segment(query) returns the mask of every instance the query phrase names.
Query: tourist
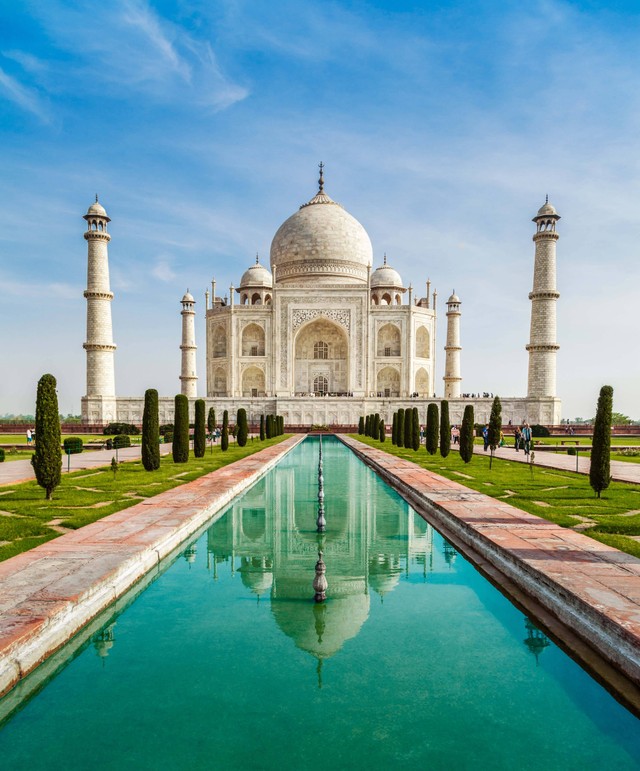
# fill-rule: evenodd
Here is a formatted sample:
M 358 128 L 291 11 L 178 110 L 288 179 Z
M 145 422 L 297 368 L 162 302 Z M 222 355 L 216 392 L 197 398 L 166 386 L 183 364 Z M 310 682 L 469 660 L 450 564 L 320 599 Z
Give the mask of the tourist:
M 516 426 L 514 431 L 515 445 L 515 452 L 519 452 L 520 445 L 521 439 L 521 431 L 519 427 L 520 426 Z
M 459 446 L 460 434 L 460 430 L 457 426 L 457 425 L 452 426 L 451 435 L 452 442 L 454 445 L 458 444 Z
M 30 445 L 32 441 L 32 433 L 31 428 L 28 428 L 26 432 L 26 434 L 27 444 Z
M 485 424 L 484 428 L 482 430 L 482 435 L 484 443 L 484 451 L 486 452 L 488 448 L 489 442 L 489 431 L 488 424 Z
M 531 441 L 532 436 L 531 429 L 528 423 L 525 422 L 521 432 L 524 445 L 524 453 L 528 456 L 530 451 Z

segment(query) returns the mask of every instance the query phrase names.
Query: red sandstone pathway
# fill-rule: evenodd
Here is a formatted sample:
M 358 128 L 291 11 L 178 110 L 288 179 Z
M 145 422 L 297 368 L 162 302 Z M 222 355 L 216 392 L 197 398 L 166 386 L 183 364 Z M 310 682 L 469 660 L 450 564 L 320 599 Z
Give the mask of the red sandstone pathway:
M 557 525 L 444 478 L 417 465 L 347 437 L 339 437 L 400 492 L 414 507 L 427 513 L 428 518 L 438 527 L 495 567 L 557 618 L 598 650 L 609 661 L 624 671 L 636 684 L 640 686 L 640 560 L 574 531 Z
M 47 657 L 196 531 L 305 437 L 297 435 L 193 481 L 168 491 L 0 563 L 0 695 Z
M 575 456 L 570 456 L 563 453 L 541 450 L 534 448 L 535 455 L 534 460 L 535 465 L 576 472 L 588 475 L 590 466 L 590 458 L 579 455 Z M 640 463 L 618 461 L 612 460 L 611 465 L 611 475 L 613 480 L 640 484 Z M 529 463 L 529 458 L 525 455 L 523 450 L 516 452 L 513 446 L 506 446 L 495 450 L 494 457 L 522 463 Z M 480 455 L 489 455 L 489 450 L 485 453 L 481 445 L 474 445 L 474 453 Z

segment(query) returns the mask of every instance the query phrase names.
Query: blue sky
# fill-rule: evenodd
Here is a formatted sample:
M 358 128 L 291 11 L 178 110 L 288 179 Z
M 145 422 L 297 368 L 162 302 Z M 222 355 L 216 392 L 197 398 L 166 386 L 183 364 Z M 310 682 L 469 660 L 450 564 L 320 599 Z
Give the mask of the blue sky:
M 440 296 L 438 390 L 441 394 L 446 298 L 454 287 L 462 300 L 463 390 L 525 395 L 534 227 L 531 220 L 547 194 L 560 213 L 558 255 L 558 390 L 567 417 L 592 416 L 601 384 L 615 386 L 615 409 L 640 419 L 638 317 L 640 298 L 640 11 L 635 3 L 571 2 L 293 2 L 112 0 L 108 3 L 0 0 L 0 117 L 2 173 L 0 177 L 0 412 L 32 412 L 37 379 L 46 371 L 57 376 L 61 411 L 77 413 L 85 387 L 85 313 L 86 249 L 82 217 L 97 191 L 112 220 L 110 248 L 117 392 L 134 396 L 153 386 L 166 396 L 179 392 L 180 298 L 188 287 L 203 311 L 205 290 L 214 275 L 220 288 L 235 284 L 258 252 L 267 263 L 271 239 L 280 224 L 316 191 L 317 162 L 325 162 L 326 191 L 364 224 L 372 239 L 376 266 L 384 255 L 418 291 L 429 277 Z M 198 316 L 199 393 L 205 395 L 204 320 Z

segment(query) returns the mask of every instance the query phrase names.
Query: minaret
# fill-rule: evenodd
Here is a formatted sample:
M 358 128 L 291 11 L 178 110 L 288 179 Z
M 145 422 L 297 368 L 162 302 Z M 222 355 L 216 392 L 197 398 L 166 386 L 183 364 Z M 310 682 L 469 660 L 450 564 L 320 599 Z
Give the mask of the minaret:
M 460 343 L 460 300 L 454 291 L 447 302 L 447 341 L 445 347 L 445 374 L 443 378 L 445 382 L 444 399 L 455 399 L 460 397 L 461 390 L 460 357 L 461 348 Z
M 105 210 L 100 204 L 96 194 L 96 201 L 89 208 L 84 218 L 87 223 L 87 231 L 83 234 L 88 243 L 87 290 L 83 293 L 87 301 L 87 326 L 86 341 L 83 346 L 87 353 L 87 378 L 86 397 L 115 397 L 114 356 L 116 346 L 113 342 L 111 303 L 114 296 L 110 289 L 108 258 L 108 244 L 111 238 L 107 231 L 107 223 L 111 221 Z
M 182 352 L 181 361 L 181 393 L 189 397 L 197 397 L 196 359 L 195 328 L 195 300 L 188 290 L 181 300 L 182 308 L 182 343 L 180 347 Z
M 533 237 L 535 245 L 535 257 L 533 289 L 528 298 L 532 301 L 531 314 L 530 341 L 526 348 L 529 353 L 528 384 L 528 398 L 556 397 L 556 353 L 559 347 L 556 341 L 556 305 L 559 294 L 556 290 L 556 243 L 559 237 L 556 231 L 556 224 L 560 217 L 553 206 L 549 204 L 547 195 L 546 201 L 532 221 L 536 223 L 537 229 Z

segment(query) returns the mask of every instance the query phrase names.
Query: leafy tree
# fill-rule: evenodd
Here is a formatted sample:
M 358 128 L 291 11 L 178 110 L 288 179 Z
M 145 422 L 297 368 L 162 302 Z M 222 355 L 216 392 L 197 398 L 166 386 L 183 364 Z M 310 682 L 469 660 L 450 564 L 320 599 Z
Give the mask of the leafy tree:
M 404 427 L 403 446 L 408 449 L 412 448 L 412 436 L 413 414 L 413 410 L 410 408 L 406 408 L 404 416 Z
M 451 440 L 451 428 L 449 414 L 449 405 L 447 400 L 442 400 L 441 404 L 440 421 L 440 453 L 443 458 L 445 458 L 450 454 Z
M 414 451 L 418 450 L 420 446 L 420 429 L 418 408 L 414 407 L 412 410 L 412 447 Z
M 460 431 L 460 447 L 459 451 L 462 459 L 465 463 L 469 463 L 473 456 L 473 450 L 475 431 L 475 424 L 474 409 L 472 405 L 466 405 Z
M 207 421 L 207 430 L 209 434 L 213 433 L 216 427 L 216 417 L 214 407 L 210 407 L 208 412 Z
M 46 500 L 51 500 L 55 489 L 61 481 L 61 436 L 55 376 L 46 373 L 40 378 L 37 389 L 35 423 L 36 445 L 31 462 L 34 469 L 38 485 L 45 489 Z
M 243 408 L 239 408 L 237 412 L 237 424 L 238 428 L 237 435 L 237 442 L 238 446 L 243 447 L 246 445 L 248 436 L 248 428 L 246 410 Z
M 631 425 L 634 421 L 630 417 L 618 412 L 612 412 L 611 418 L 611 422 L 613 426 L 622 425 Z
M 385 423 L 384 419 L 381 419 L 379 425 L 379 438 L 380 442 L 384 443 L 385 442 L 386 434 L 386 430 Z
M 142 425 L 142 439 L 141 456 L 143 467 L 148 471 L 156 470 L 160 467 L 159 426 L 158 397 L 158 393 L 156 389 L 146 389 Z
M 113 456 L 111 460 L 111 464 L 110 465 L 114 480 L 115 481 L 118 469 L 120 464 L 117 461 L 115 456 Z
M 500 398 L 496 396 L 493 402 L 489 421 L 488 434 L 489 445 L 491 450 L 490 463 L 490 468 L 492 467 L 492 463 L 494 451 L 499 445 L 502 425 L 501 408 L 501 403 Z
M 261 414 L 260 419 L 260 427 L 259 431 L 260 441 L 264 441 L 266 437 L 265 428 L 265 418 L 264 414 Z
M 399 408 L 398 413 L 396 431 L 396 443 L 398 447 L 404 447 L 404 428 L 405 412 L 404 408 Z
M 365 425 L 364 421 L 364 417 L 360 416 L 359 420 L 358 429 L 358 434 L 363 436 L 364 432 Z
M 188 410 L 189 406 L 187 396 L 183 394 L 177 394 L 175 398 L 174 431 L 172 450 L 173 461 L 176 463 L 187 463 L 189 455 L 189 417 Z
M 223 415 L 223 421 L 221 435 L 221 451 L 228 451 L 229 441 L 228 410 L 224 410 Z
M 195 404 L 194 446 L 194 457 L 199 458 L 204 457 L 206 446 L 206 430 L 205 417 L 206 405 L 204 399 L 196 399 Z
M 613 388 L 609 386 L 603 386 L 600 391 L 594 425 L 589 477 L 591 486 L 599 499 L 601 496 L 601 492 L 609 486 L 611 478 L 610 469 L 610 456 L 611 428 L 613 397 Z
M 426 449 L 429 454 L 435 454 L 438 448 L 439 420 L 439 412 L 437 404 L 433 403 L 428 405 L 427 413 L 426 436 Z

